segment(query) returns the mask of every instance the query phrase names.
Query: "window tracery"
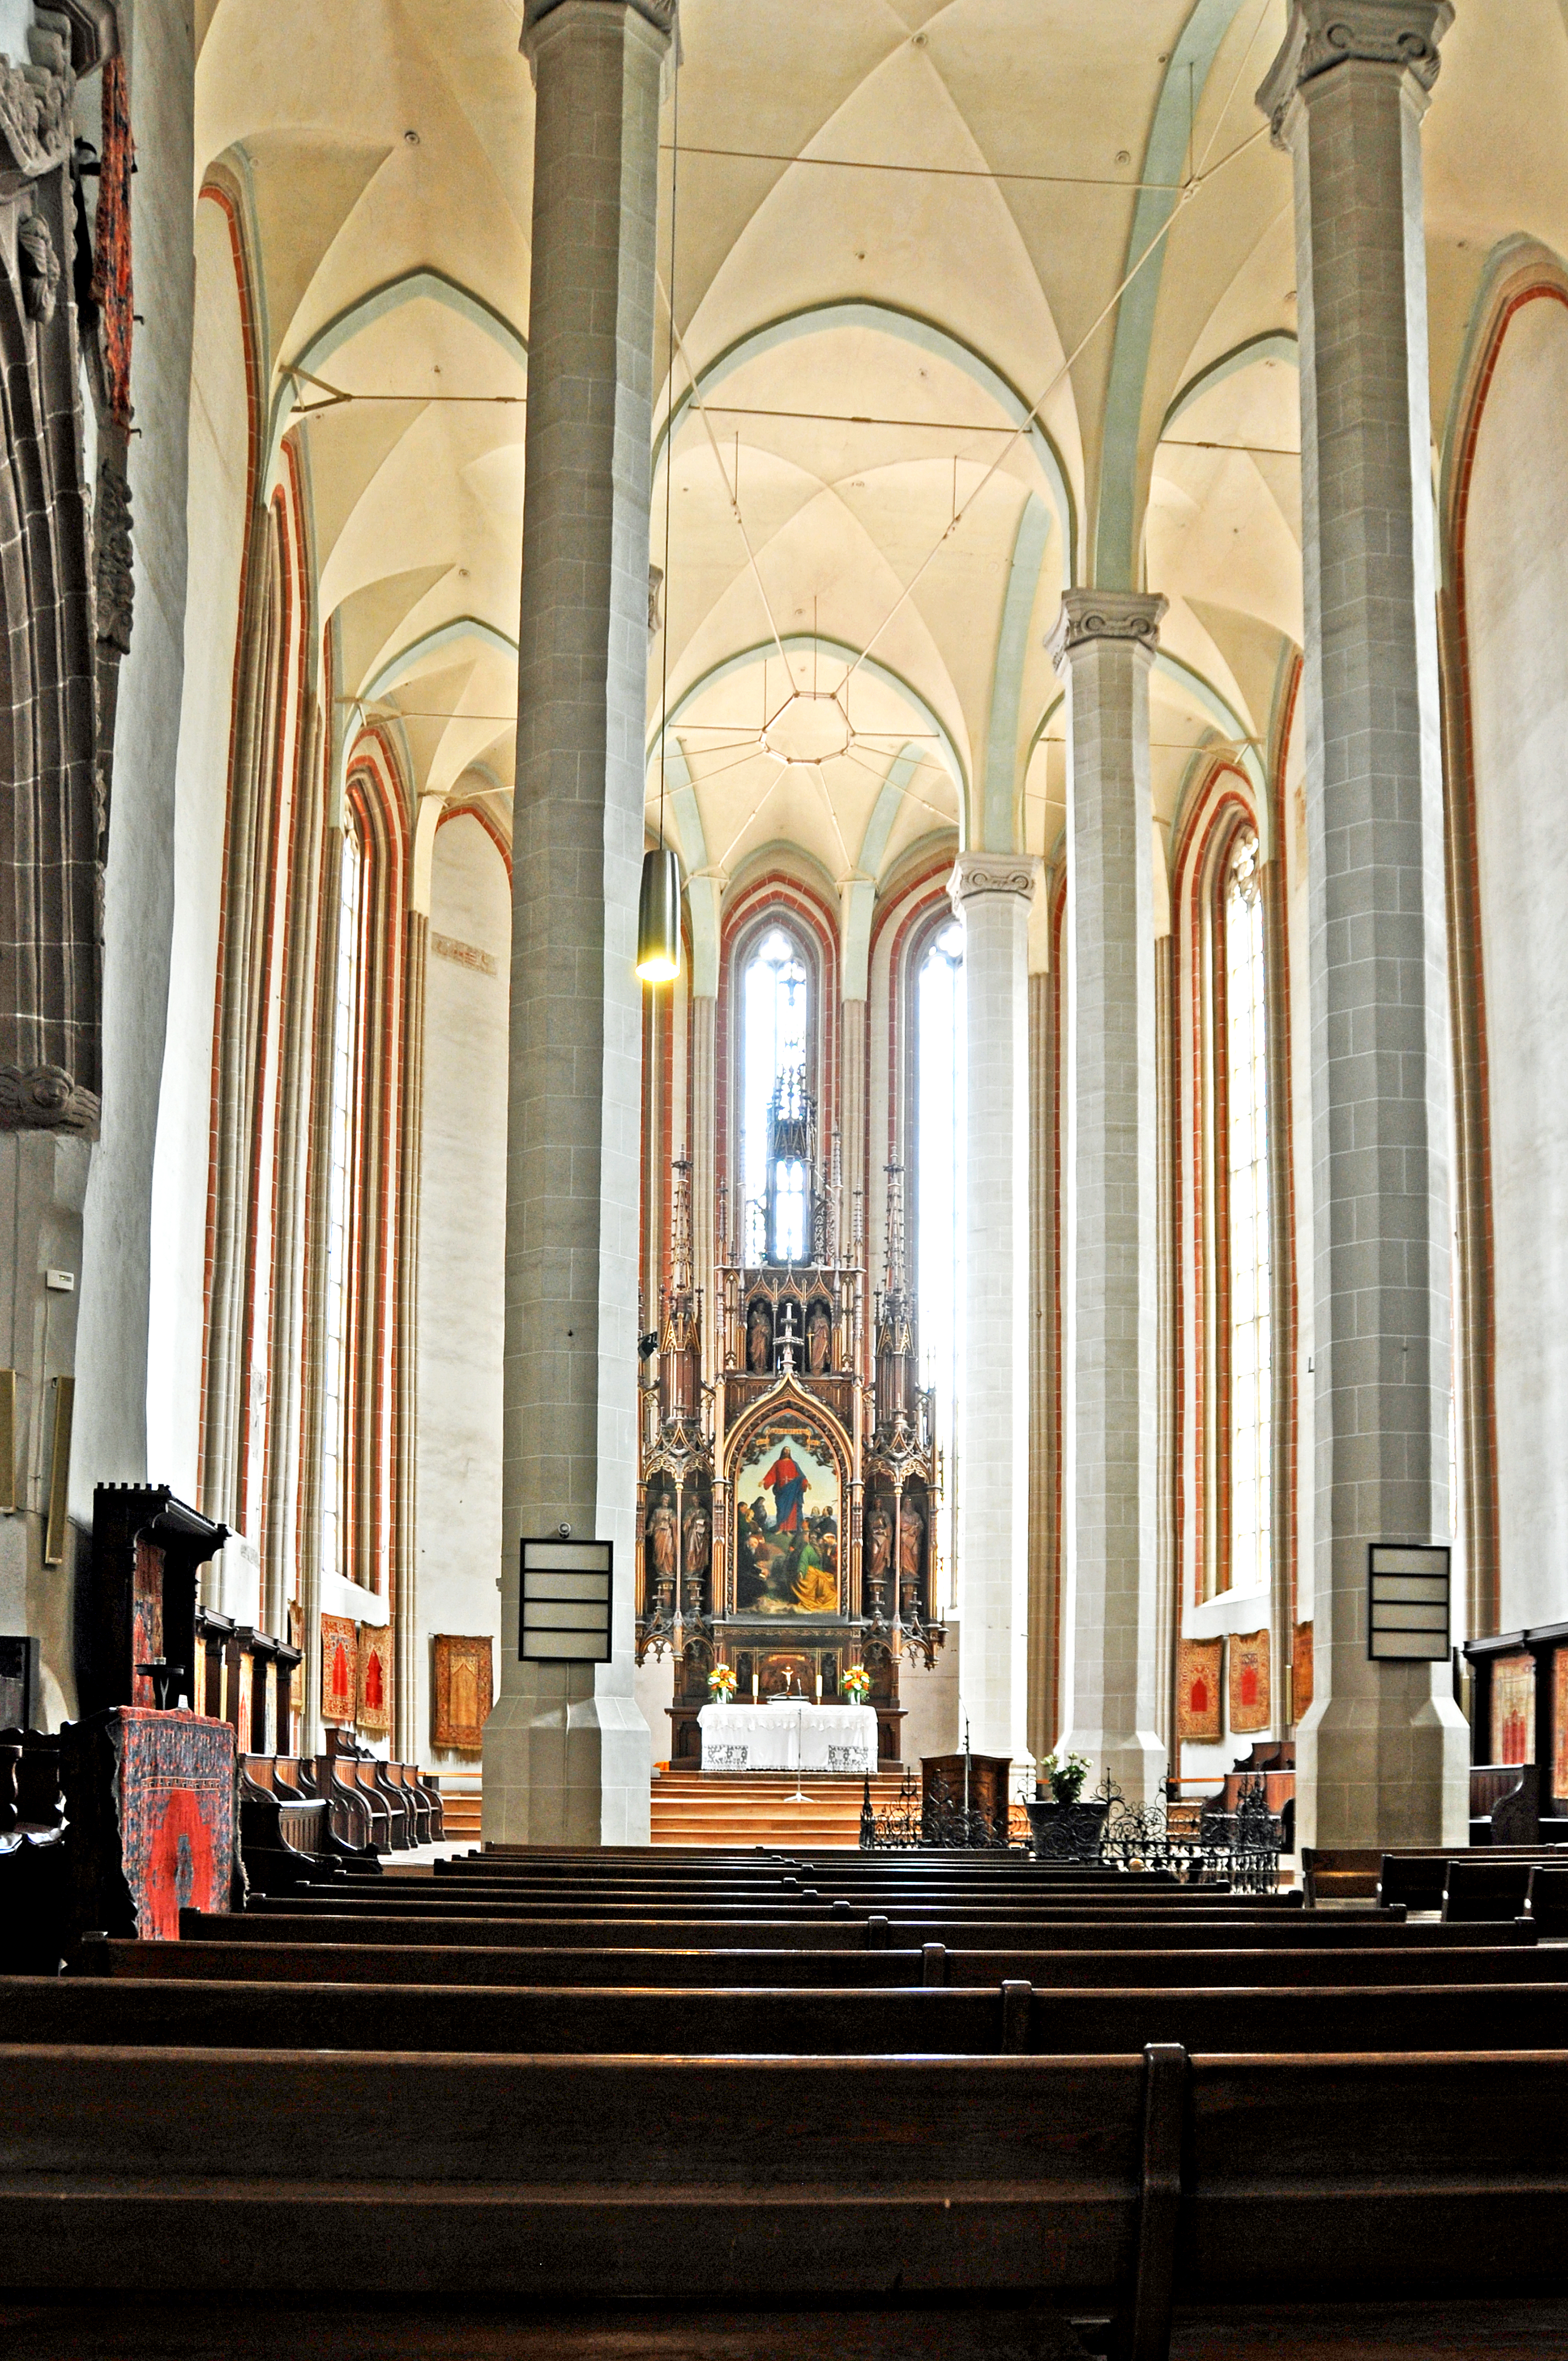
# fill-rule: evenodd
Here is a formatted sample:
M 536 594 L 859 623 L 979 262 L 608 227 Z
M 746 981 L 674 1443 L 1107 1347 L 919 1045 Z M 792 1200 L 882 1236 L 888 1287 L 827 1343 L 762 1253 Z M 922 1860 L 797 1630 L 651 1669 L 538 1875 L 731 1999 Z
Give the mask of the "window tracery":
M 915 1134 L 916 1301 L 922 1386 L 933 1392 L 938 1441 L 947 1473 L 941 1511 L 947 1565 L 956 1565 L 957 1406 L 959 1392 L 964 1290 L 965 1147 L 964 948 L 962 925 L 951 917 L 933 933 L 917 960 L 914 980 L 916 1076 Z
M 351 821 L 344 832 L 339 891 L 326 1223 L 323 1399 L 321 1566 L 325 1573 L 343 1574 L 343 1523 L 348 1384 L 346 1371 L 355 1240 L 353 1174 L 359 1036 L 359 983 L 364 858 L 357 829 Z
M 746 1209 L 746 1252 L 749 1261 L 795 1261 L 805 1258 L 809 1244 L 809 1179 L 806 1151 L 794 1138 L 789 1116 L 801 1117 L 806 1085 L 811 1016 L 809 971 L 800 945 L 786 928 L 776 922 L 766 928 L 746 959 L 741 980 L 740 1143 L 742 1199 Z
M 1232 1587 L 1267 1588 L 1271 1569 L 1271 1454 L 1272 1402 L 1271 1266 L 1264 917 L 1257 838 L 1249 829 L 1234 838 L 1225 866 L 1222 895 L 1226 1129 L 1223 1154 L 1229 1249 L 1229 1441 Z

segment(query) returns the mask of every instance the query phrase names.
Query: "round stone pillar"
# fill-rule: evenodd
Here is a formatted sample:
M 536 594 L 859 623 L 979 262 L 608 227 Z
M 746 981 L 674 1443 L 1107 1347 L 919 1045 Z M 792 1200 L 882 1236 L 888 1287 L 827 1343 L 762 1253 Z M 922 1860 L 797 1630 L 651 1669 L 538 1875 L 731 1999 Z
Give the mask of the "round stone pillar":
M 1023 1759 L 1027 1744 L 1028 1599 L 1028 1232 L 1027 928 L 1037 864 L 1025 856 L 973 852 L 961 854 L 948 888 L 964 931 L 966 1128 L 965 1295 L 957 1480 L 961 1488 L 963 1543 L 959 1570 L 960 1708 L 975 1752 Z
M 651 433 L 660 76 L 671 37 L 674 0 L 529 0 L 523 37 L 536 91 L 511 966 L 505 1325 L 501 1691 L 484 1734 L 484 1837 L 490 1841 L 593 1844 L 647 1841 L 652 1741 L 633 1697 L 641 991 L 633 968 L 643 816 Z M 614 1543 L 614 1661 L 601 1666 L 519 1662 L 519 1540 L 561 1527 Z
M 1369 1545 L 1447 1543 L 1450 1391 L 1450 1055 L 1420 130 L 1453 6 L 1444 0 L 1295 0 L 1284 45 L 1257 99 L 1294 161 L 1301 415 L 1312 1133 L 1313 1544 L 1314 1701 L 1298 1733 L 1298 1828 L 1301 1842 L 1349 1846 L 1464 1841 L 1468 1813 L 1466 1731 L 1453 1698 L 1450 1664 L 1371 1662 L 1367 1645 Z
M 1166 600 L 1146 594 L 1068 590 L 1050 650 L 1068 684 L 1068 925 L 1070 940 L 1067 1038 L 1064 1250 L 1063 1699 L 1067 1746 L 1090 1756 L 1096 1776 L 1107 1770 L 1131 1802 L 1157 1796 L 1167 1766 L 1158 1722 L 1157 1110 L 1152 830 L 1147 685 Z

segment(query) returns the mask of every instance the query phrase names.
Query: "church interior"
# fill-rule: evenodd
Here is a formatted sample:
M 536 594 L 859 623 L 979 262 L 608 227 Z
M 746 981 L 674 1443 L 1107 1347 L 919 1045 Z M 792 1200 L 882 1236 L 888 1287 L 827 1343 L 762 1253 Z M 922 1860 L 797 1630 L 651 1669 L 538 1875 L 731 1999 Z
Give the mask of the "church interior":
M 0 0 L 0 2349 L 22 2361 L 295 2354 L 788 2361 L 1264 2361 L 1568 2353 L 1568 0 Z

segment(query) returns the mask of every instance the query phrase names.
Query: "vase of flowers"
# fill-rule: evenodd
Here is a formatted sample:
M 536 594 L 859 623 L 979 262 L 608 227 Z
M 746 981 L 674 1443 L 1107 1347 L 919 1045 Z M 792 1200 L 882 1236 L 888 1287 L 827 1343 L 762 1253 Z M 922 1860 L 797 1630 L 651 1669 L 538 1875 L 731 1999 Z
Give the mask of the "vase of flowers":
M 737 1686 L 737 1677 L 733 1667 L 725 1662 L 714 1664 L 707 1676 L 707 1686 L 711 1702 L 727 1706 L 732 1699 Z
M 1025 1804 L 1035 1856 L 1038 1861 L 1081 1861 L 1097 1859 L 1109 1803 L 1105 1797 L 1081 1801 L 1083 1786 L 1091 1767 L 1087 1759 L 1074 1752 L 1059 1758 L 1054 1754 L 1045 1757 L 1036 1769 L 1036 1796 Z
M 1036 1773 L 1036 1799 L 1040 1799 L 1040 1779 L 1042 1774 L 1048 1784 L 1052 1800 L 1058 1806 L 1070 1806 L 1077 1805 L 1091 1766 L 1087 1758 L 1076 1753 L 1068 1753 L 1059 1760 L 1054 1753 L 1043 1759 Z
M 863 1664 L 855 1664 L 847 1668 L 841 1678 L 840 1686 L 842 1692 L 851 1705 L 863 1706 L 869 1696 L 872 1685 L 870 1673 Z

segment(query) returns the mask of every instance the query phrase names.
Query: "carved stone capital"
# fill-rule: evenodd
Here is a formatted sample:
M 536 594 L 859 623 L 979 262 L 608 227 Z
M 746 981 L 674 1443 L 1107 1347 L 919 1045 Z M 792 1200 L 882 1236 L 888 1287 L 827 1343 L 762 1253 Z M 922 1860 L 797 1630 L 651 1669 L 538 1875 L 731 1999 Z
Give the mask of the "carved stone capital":
M 568 9 L 587 16 L 610 7 L 624 8 L 641 20 L 668 42 L 675 31 L 679 0 L 525 0 L 524 22 L 521 46 L 532 61 L 534 42 L 547 20 Z
M 1285 40 L 1255 97 L 1257 104 L 1269 120 L 1275 145 L 1288 147 L 1290 107 L 1298 93 L 1307 96 L 1313 83 L 1343 63 L 1363 63 L 1403 68 L 1424 104 L 1439 71 L 1438 45 L 1453 19 L 1453 0 L 1293 0 Z
M 33 62 L 16 67 L 0 57 L 0 171 L 36 180 L 63 164 L 70 153 L 73 133 L 73 87 L 65 38 L 36 26 L 28 33 Z
M 27 1069 L 0 1065 L 0 1131 L 47 1129 L 98 1137 L 102 1104 L 97 1095 L 80 1087 L 64 1069 L 46 1065 Z
M 1061 612 L 1045 643 L 1058 671 L 1064 674 L 1071 658 L 1082 650 L 1107 642 L 1129 643 L 1151 660 L 1157 649 L 1159 625 L 1168 604 L 1163 595 L 1069 588 L 1063 595 Z
M 967 900 L 981 895 L 1008 895 L 1028 899 L 1033 896 L 1042 863 L 1036 857 L 1025 855 L 976 852 L 960 853 L 947 887 L 956 913 Z

